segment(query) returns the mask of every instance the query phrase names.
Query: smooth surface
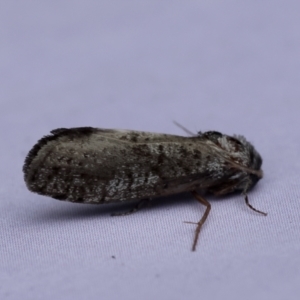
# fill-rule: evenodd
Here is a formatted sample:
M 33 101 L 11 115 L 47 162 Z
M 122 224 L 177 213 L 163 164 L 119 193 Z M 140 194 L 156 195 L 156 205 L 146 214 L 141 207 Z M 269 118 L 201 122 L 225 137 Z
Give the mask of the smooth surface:
M 0 157 L 0 299 L 146 299 L 290 299 L 299 299 L 300 289 L 300 133 L 300 55 L 300 1 L 88 1 L 2 1 L 0 8 L 0 134 L 1 138 Z M 130 216 L 112 218 L 109 213 L 127 210 L 132 206 L 91 206 L 71 204 L 33 194 L 26 189 L 23 179 L 22 167 L 26 154 L 37 140 L 54 128 L 84 126 L 133 129 L 186 135 L 173 124 L 174 119 L 193 131 L 217 130 L 229 134 L 242 134 L 254 144 L 264 159 L 263 168 L 265 176 L 249 194 L 251 205 L 269 213 L 266 218 L 249 210 L 240 194 L 218 199 L 212 196 L 206 197 L 212 204 L 211 214 L 203 228 L 196 253 L 191 252 L 195 226 L 182 222 L 199 220 L 205 209 L 188 194 L 154 200 L 150 207 Z

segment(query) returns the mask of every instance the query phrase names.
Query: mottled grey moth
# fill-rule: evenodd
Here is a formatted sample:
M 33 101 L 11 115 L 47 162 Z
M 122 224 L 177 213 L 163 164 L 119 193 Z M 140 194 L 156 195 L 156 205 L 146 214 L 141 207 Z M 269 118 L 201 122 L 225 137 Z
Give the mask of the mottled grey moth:
M 192 250 L 195 250 L 200 230 L 210 212 L 211 204 L 196 191 L 205 191 L 218 195 L 222 195 L 236 191 L 240 191 L 244 194 L 247 205 L 252 209 L 260 213 L 266 214 L 252 207 L 248 201 L 247 193 L 263 175 L 261 168 L 262 162 L 261 157 L 254 147 L 241 136 L 228 136 L 215 131 L 209 131 L 190 137 L 126 130 L 102 129 L 87 127 L 69 129 L 63 128 L 52 130 L 50 135 L 44 137 L 37 142 L 27 155 L 23 168 L 25 182 L 29 190 L 36 193 L 71 202 L 99 204 L 151 198 L 161 196 L 165 196 L 188 191 L 192 193 L 199 202 L 206 206 L 206 211 L 197 225 Z

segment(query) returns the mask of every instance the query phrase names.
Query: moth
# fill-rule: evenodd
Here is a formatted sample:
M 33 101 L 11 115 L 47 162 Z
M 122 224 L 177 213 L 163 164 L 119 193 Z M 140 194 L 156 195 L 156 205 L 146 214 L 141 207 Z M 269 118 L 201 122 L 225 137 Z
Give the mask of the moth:
M 210 212 L 211 204 L 198 193 L 203 191 L 219 195 L 223 195 L 240 190 L 245 197 L 246 204 L 252 209 L 262 214 L 266 214 L 252 207 L 248 201 L 248 191 L 264 176 L 261 169 L 262 158 L 252 145 L 242 136 L 229 136 L 215 131 L 201 132 L 194 136 L 189 137 L 138 131 L 105 129 L 86 127 L 80 128 L 61 128 L 52 130 L 50 135 L 45 136 L 38 141 L 28 153 L 23 168 L 25 183 L 30 191 L 57 199 L 77 203 L 100 204 L 135 200 L 148 199 L 185 192 L 190 192 L 202 204 L 206 207 L 205 213 L 198 223 L 188 222 L 197 225 L 192 250 L 195 251 L 200 231 Z M 140 207 L 140 202 L 132 211 L 136 211 Z

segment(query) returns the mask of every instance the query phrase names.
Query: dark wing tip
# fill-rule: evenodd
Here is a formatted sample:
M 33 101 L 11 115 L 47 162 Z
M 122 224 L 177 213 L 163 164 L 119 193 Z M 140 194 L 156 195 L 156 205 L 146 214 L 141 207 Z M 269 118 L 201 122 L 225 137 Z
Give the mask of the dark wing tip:
M 87 136 L 95 132 L 98 129 L 91 127 L 80 127 L 76 128 L 61 128 L 55 129 L 51 131 L 51 135 L 47 135 L 41 138 L 31 149 L 26 157 L 23 167 L 23 172 L 26 178 L 29 168 L 33 160 L 37 155 L 38 153 L 46 144 L 63 136 L 76 137 Z
M 56 139 L 56 136 L 54 135 L 47 135 L 38 140 L 38 141 L 32 148 L 27 155 L 23 166 L 23 172 L 25 176 L 26 177 L 28 173 L 29 167 L 30 166 L 32 161 L 37 155 L 40 150 L 44 146 L 50 141 Z

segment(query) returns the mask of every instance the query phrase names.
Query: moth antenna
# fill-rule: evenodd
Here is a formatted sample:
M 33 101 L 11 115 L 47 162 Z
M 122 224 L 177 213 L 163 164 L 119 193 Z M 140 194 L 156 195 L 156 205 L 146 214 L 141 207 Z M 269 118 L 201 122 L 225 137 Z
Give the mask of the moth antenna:
M 261 214 L 265 216 L 267 216 L 267 213 L 261 211 L 255 208 L 249 203 L 248 199 L 248 195 L 245 193 L 245 201 L 247 206 L 254 211 Z
M 194 136 L 195 136 L 197 135 L 186 128 L 182 125 L 175 121 L 173 121 L 173 123 L 189 135 Z

